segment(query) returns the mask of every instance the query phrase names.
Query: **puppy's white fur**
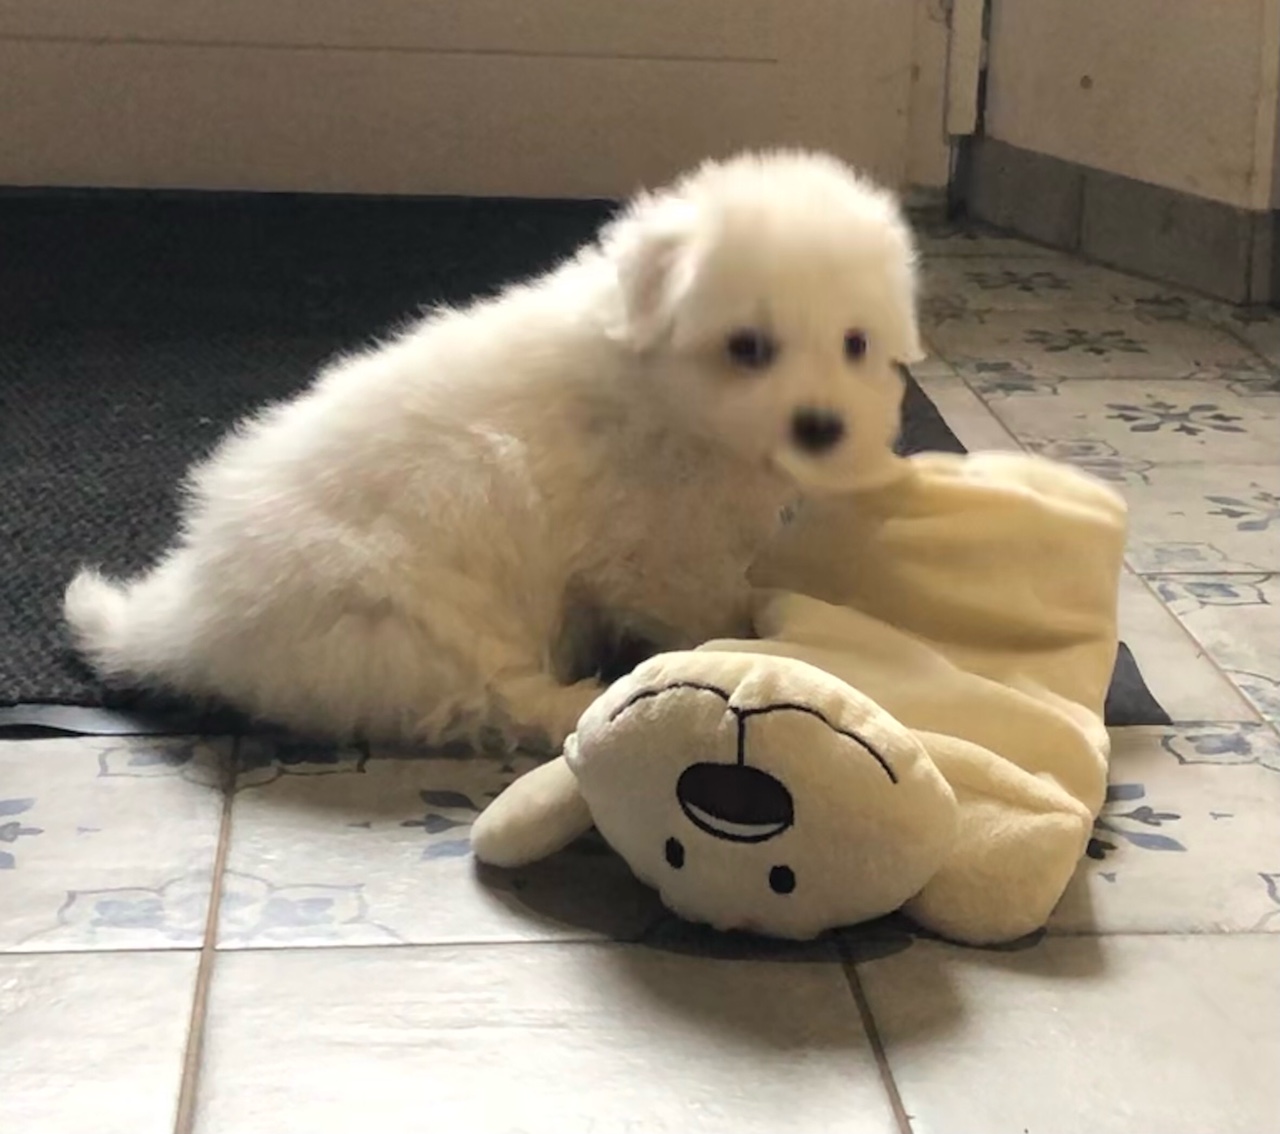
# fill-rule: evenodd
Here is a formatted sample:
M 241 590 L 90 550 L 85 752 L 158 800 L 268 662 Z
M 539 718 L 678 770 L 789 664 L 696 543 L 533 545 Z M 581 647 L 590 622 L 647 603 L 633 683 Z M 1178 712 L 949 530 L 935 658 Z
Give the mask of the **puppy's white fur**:
M 153 569 L 126 583 L 82 571 L 68 588 L 64 610 L 80 647 L 105 676 L 225 699 L 250 713 L 314 733 L 441 741 L 497 728 L 508 741 L 562 741 L 599 689 L 589 655 L 602 627 L 671 649 L 746 630 L 747 567 L 795 495 L 845 488 L 879 474 L 896 433 L 902 385 L 893 363 L 918 357 L 912 243 L 895 201 L 832 158 L 775 152 L 708 164 L 664 191 L 640 196 L 592 244 L 550 274 L 459 310 L 438 310 L 392 341 L 329 365 L 305 393 L 244 423 L 190 476 L 182 537 Z M 815 409 L 844 420 L 846 436 L 826 452 L 808 453 L 795 442 L 795 413 Z M 736 364 L 725 343 L 743 329 L 769 338 L 767 365 Z M 844 342 L 849 331 L 865 333 L 866 355 L 850 359 Z

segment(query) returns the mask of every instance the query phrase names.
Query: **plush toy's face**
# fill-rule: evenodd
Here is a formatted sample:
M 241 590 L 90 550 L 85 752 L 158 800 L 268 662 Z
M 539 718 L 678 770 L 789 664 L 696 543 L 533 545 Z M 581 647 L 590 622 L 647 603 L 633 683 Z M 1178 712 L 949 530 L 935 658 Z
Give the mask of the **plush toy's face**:
M 685 917 L 719 926 L 801 937 L 891 911 L 922 887 L 937 866 L 952 835 L 954 799 L 913 736 L 866 699 L 830 675 L 802 663 L 742 654 L 694 653 L 655 658 L 608 691 L 585 716 L 567 756 L 598 828 L 641 878 L 659 890 L 665 903 Z

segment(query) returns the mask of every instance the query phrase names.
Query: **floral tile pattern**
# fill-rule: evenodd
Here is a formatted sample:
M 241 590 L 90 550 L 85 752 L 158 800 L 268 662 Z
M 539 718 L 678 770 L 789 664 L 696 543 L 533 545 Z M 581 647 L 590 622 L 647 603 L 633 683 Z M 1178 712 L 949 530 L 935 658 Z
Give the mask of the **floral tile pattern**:
M 679 922 L 595 835 L 529 870 L 493 871 L 474 863 L 468 835 L 476 814 L 533 760 L 318 745 L 282 739 L 115 738 L 0 741 L 0 1060 L 8 1125 L 27 1134 L 228 1133 L 263 1127 L 312 1133 L 445 1128 L 606 1131 L 698 1130 L 1054 1131 L 1260 1134 L 1280 1110 L 1280 735 L 1280 313 L 1236 309 L 992 233 L 939 222 L 925 226 L 924 331 L 932 356 L 910 369 L 968 449 L 1024 449 L 1073 464 L 1116 486 L 1130 503 L 1130 538 L 1119 603 L 1120 632 L 1173 726 L 1114 730 L 1109 790 L 1086 854 L 1046 931 L 997 950 L 952 949 L 893 917 L 802 945 L 718 933 Z M 870 1010 L 888 1062 L 876 1060 L 862 1022 Z M 202 1059 L 183 1063 L 191 1024 L 203 1038 Z
M 43 828 L 26 825 L 21 819 L 12 817 L 21 815 L 35 806 L 36 801 L 33 797 L 23 799 L 0 799 L 0 817 L 8 820 L 0 824 L 0 842 L 15 843 L 21 838 L 44 834 Z M 0 869 L 12 870 L 17 866 L 16 854 L 7 850 L 0 850 Z
M 1226 389 L 1222 383 L 1208 379 L 1178 381 L 1065 379 L 1022 389 L 1016 394 L 993 396 L 978 385 L 995 414 L 1029 450 L 1078 463 L 1122 484 L 1142 477 L 1152 463 L 1222 463 L 1273 466 L 1280 447 L 1280 401 L 1242 397 Z
M 976 319 L 1000 311 L 1057 312 L 1071 307 L 1118 312 L 1159 311 L 1171 318 L 1176 311 L 1179 321 L 1210 322 L 1195 305 L 1195 298 L 1176 289 L 1064 257 L 1033 259 L 1023 256 L 943 257 L 926 262 L 922 286 L 925 317 L 930 321 L 934 305 L 971 313 Z
M 1113 732 L 1110 788 L 1087 854 L 1050 923 L 1050 932 L 1089 933 L 1214 933 L 1280 931 L 1280 905 L 1266 879 L 1280 870 L 1280 737 L 1263 723 L 1204 724 L 1163 728 L 1130 728 Z
M 1171 322 L 1153 326 L 1130 311 L 1054 310 L 1042 311 L 994 311 L 977 318 L 956 318 L 931 324 L 929 334 L 937 349 L 966 377 L 983 373 L 985 367 L 1005 363 L 1033 377 L 1047 379 L 1096 378 L 1154 379 L 1173 380 L 1216 377 L 1230 367 L 1251 373 L 1261 365 L 1251 350 L 1230 334 L 1210 325 Z
M 313 747 L 303 751 L 260 744 L 245 754 L 238 780 L 226 872 L 221 893 L 218 944 L 222 948 L 552 939 L 637 938 L 661 912 L 655 898 L 598 841 L 584 839 L 547 861 L 522 871 L 479 870 L 470 853 L 468 831 L 476 815 L 516 776 L 534 765 L 533 759 L 376 752 L 372 755 Z
M 1159 464 L 1120 456 L 1105 442 L 1054 444 L 1041 449 L 1046 455 L 1060 457 L 1117 485 L 1130 504 L 1129 564 L 1142 573 L 1210 572 L 1223 573 L 1280 570 L 1280 464 L 1238 465 L 1213 462 L 1205 464 Z
M 0 741 L 0 950 L 44 951 L 197 947 L 203 937 L 223 803 L 222 785 L 230 766 L 231 742 L 210 739 L 115 738 Z M 183 913 L 163 921 L 156 913 L 161 892 L 168 907 Z

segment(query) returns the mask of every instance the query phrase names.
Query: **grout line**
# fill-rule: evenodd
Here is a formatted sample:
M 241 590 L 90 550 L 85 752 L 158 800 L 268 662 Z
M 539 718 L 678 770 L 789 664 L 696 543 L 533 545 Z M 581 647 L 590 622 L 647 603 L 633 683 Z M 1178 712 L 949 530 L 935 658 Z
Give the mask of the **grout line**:
M 1231 677 L 1206 645 L 1200 641 L 1163 598 L 1152 584 L 1150 579 L 1162 573 L 1154 573 L 1150 576 L 1134 570 L 1126 562 L 1124 570 L 1137 578 L 1143 587 L 1173 622 L 1179 631 L 1236 695 L 1241 704 L 1252 714 L 1255 722 L 1267 724 L 1280 736 L 1280 728 L 1267 720 L 1239 686 Z M 1199 574 L 1215 574 L 1213 571 Z M 1135 649 L 1134 656 L 1138 661 Z
M 757 64 L 776 65 L 782 60 L 775 54 L 710 55 L 693 53 L 672 55 L 638 52 L 540 50 L 524 48 L 434 47 L 423 44 L 290 42 L 209 37 L 204 38 L 155 36 L 143 34 L 78 34 L 38 33 L 0 33 L 0 42 L 30 43 L 87 47 L 159 47 L 163 48 L 245 50 L 273 52 L 366 53 L 406 54 L 432 56 L 621 62 L 730 65 Z
M 1135 568 L 1130 568 L 1131 572 L 1145 579 L 1153 579 L 1195 577 L 1271 576 L 1280 574 L 1280 569 L 1256 568 L 1252 569 L 1184 570 L 1169 570 L 1145 571 Z
M 423 950 L 472 949 L 578 948 L 585 949 L 640 948 L 653 952 L 666 952 L 659 946 L 633 939 L 600 937 L 419 940 L 382 942 L 327 944 L 283 944 L 266 946 L 234 946 L 216 950 L 221 955 L 265 954 L 338 953 L 416 949 Z M 1061 929 L 1046 925 L 1044 939 L 1140 937 L 1277 937 L 1275 931 L 1260 929 L 1204 929 L 1194 928 L 1101 930 L 1097 929 Z M 134 949 L 0 950 L 0 957 L 82 957 L 106 955 L 134 955 L 139 956 L 192 954 L 192 948 L 143 948 Z M 761 954 L 743 954 L 740 959 L 771 961 L 772 954 L 767 945 Z M 1210 723 L 1231 724 L 1243 723 L 1238 721 L 1205 722 L 1201 721 L 1178 722 L 1173 725 Z M 1170 726 L 1121 726 L 1125 728 L 1160 729 Z M 714 959 L 719 956 L 709 949 L 706 953 L 696 955 Z M 814 963 L 826 963 L 826 959 L 814 953 Z
M 935 358 L 943 362 L 964 390 L 975 400 L 977 404 L 1009 439 L 1019 452 L 1029 452 L 1022 441 L 996 411 L 988 400 L 974 387 L 966 376 L 940 351 L 926 331 L 923 339 Z M 954 434 L 957 427 L 948 421 L 941 407 L 935 401 L 935 407 Z M 920 379 L 916 378 L 917 383 L 928 393 Z
M 187 955 L 198 952 L 203 946 L 140 945 L 136 947 L 84 948 L 71 947 L 47 949 L 35 949 L 18 946 L 0 947 L 0 957 L 84 957 L 98 955 L 133 955 L 144 956 L 167 955 Z
M 1062 385 L 1072 385 L 1088 383 L 1102 385 L 1128 383 L 1148 386 L 1159 384 L 1178 386 L 1186 386 L 1198 383 L 1226 390 L 1225 385 L 1212 375 L 1203 375 L 1170 373 L 1157 375 L 1147 374 L 1120 373 L 1112 375 L 1095 374 L 1053 377 L 1044 379 Z M 1265 461 L 1256 459 L 1251 461 L 1230 461 L 1225 464 L 1265 464 Z M 1182 464 L 1194 464 L 1198 462 L 1185 460 L 1159 463 Z M 1255 400 L 1242 395 L 1245 400 Z
M 1081 930 L 1059 930 L 1046 926 L 1043 936 L 1038 944 L 1049 940 L 1080 939 L 1152 938 L 1159 937 L 1182 938 L 1234 938 L 1245 937 L 1274 938 L 1278 935 L 1274 931 L 1254 928 L 1246 929 L 1205 929 L 1187 928 L 1165 929 L 1126 929 L 1112 932 Z
M 985 261 L 1016 261 L 1020 264 L 1035 262 L 1052 262 L 1062 255 L 1070 257 L 1072 253 L 1063 253 L 1045 246 L 1033 245 L 1029 251 L 1017 250 L 990 252 L 967 252 L 923 247 L 920 256 L 921 263 L 942 262 L 949 264 L 973 263 L 979 264 Z M 989 235 L 997 239 L 1019 239 L 996 232 Z M 923 242 L 932 238 L 925 236 L 917 238 Z
M 1206 322 L 1210 326 L 1231 338 L 1248 352 L 1257 361 L 1261 362 L 1266 371 L 1273 371 L 1277 369 L 1277 365 L 1268 357 L 1266 353 L 1252 342 L 1229 320 L 1218 321 L 1210 316 L 1206 316 Z
M 236 737 L 232 745 L 223 790 L 223 802 L 217 847 L 212 872 L 208 909 L 197 971 L 173 1130 L 173 1134 L 190 1134 L 194 1125 L 197 1088 L 201 1064 L 209 995 L 215 960 L 222 885 L 229 848 L 232 812 L 239 761 L 240 738 Z
M 1021 440 L 995 411 L 987 400 L 948 362 L 951 367 L 955 381 L 959 383 L 959 387 L 973 399 L 977 411 L 985 414 L 999 431 L 1004 434 L 1013 447 L 1013 451 L 1024 453 L 1029 452 Z M 916 382 L 931 400 L 947 425 L 961 442 L 965 443 L 961 431 L 964 427 L 949 420 L 937 397 L 929 391 L 928 383 L 932 380 L 916 378 Z M 982 451 L 972 449 L 965 445 L 969 452 Z
M 879 1030 L 854 963 L 846 957 L 842 959 L 842 968 L 875 1060 L 878 1072 L 900 1134 L 913 1134 L 913 1128 L 892 1072 Z
M 660 946 L 629 939 L 605 938 L 545 938 L 509 939 L 407 940 L 391 942 L 344 942 L 340 944 L 283 944 L 267 946 L 236 946 L 218 950 L 221 955 L 263 954 L 268 955 L 369 952 L 374 951 L 481 949 L 491 950 L 567 948 L 600 950 L 617 949 L 643 949 L 650 952 L 666 952 Z M 1249 929 L 1129 929 L 1113 932 L 1102 930 L 1063 930 L 1046 926 L 1044 938 L 1099 938 L 1169 936 L 1174 937 L 1198 937 L 1277 936 L 1273 931 Z M 721 959 L 763 960 L 770 961 L 773 955 L 767 947 L 759 954 L 745 954 Z M 695 955 L 715 959 L 720 955 L 710 950 Z M 814 953 L 811 959 L 816 963 L 826 963 L 827 958 Z M 1140 728 L 1164 726 L 1128 726 Z M 84 955 L 85 951 L 75 951 L 77 955 Z M 1239 722 L 1214 722 L 1230 724 Z

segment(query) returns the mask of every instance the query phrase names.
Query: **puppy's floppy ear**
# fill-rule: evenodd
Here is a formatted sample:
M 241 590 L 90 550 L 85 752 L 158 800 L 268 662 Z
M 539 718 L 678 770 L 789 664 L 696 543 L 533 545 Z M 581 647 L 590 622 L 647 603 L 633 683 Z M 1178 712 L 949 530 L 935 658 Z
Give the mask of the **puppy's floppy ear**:
M 644 196 L 637 198 L 623 215 L 609 225 L 602 234 L 601 246 L 616 270 L 623 304 L 614 335 L 641 350 L 654 346 L 668 330 L 678 301 L 692 277 L 692 244 L 697 222 L 696 210 L 688 201 L 674 195 Z

